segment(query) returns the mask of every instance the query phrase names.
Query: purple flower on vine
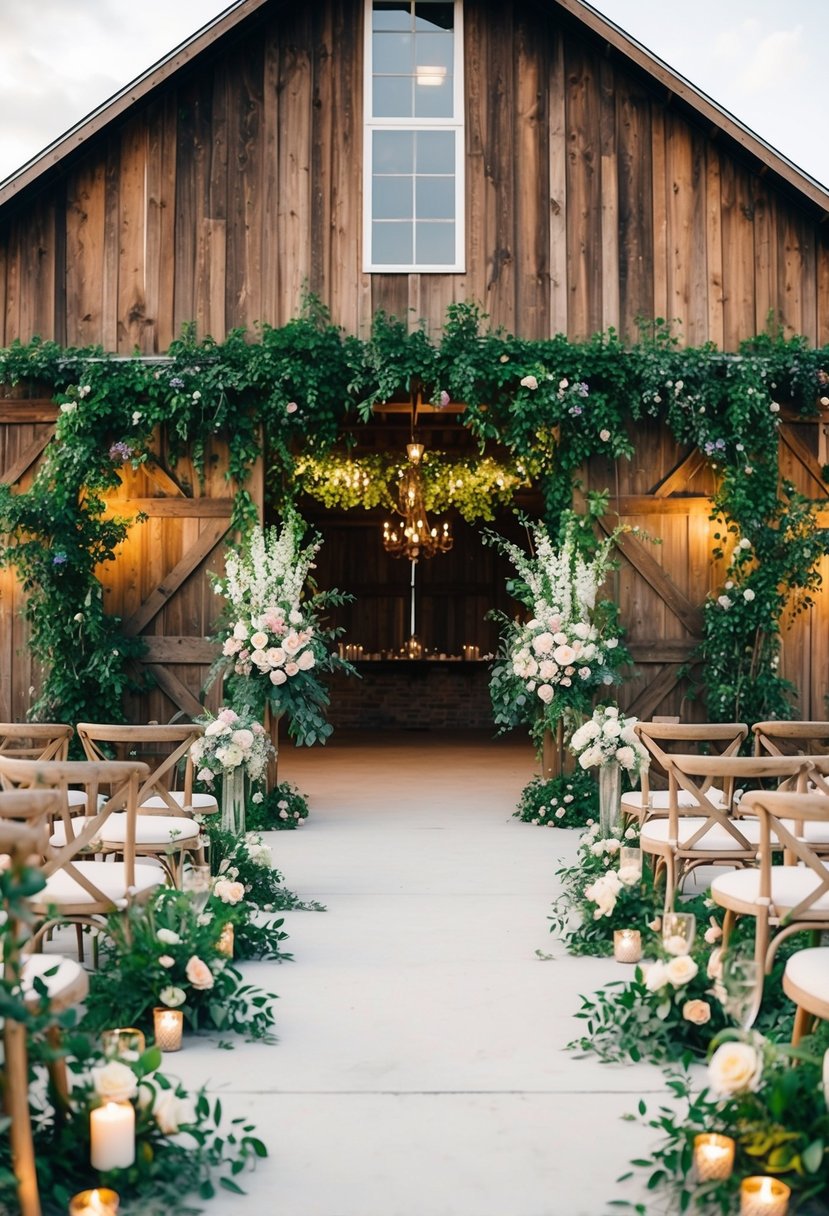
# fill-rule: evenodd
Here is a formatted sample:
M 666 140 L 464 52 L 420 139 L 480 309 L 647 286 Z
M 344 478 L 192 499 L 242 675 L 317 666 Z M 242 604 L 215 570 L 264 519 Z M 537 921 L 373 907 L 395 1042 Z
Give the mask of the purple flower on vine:
M 110 460 L 119 460 L 123 463 L 130 459 L 133 453 L 132 447 L 127 443 L 123 441 L 117 441 L 110 446 L 109 453 Z
M 170 381 L 170 387 L 176 389 L 180 389 L 184 387 L 184 381 L 179 377 L 172 377 Z
M 65 554 L 61 552 L 56 552 L 52 558 L 52 565 L 61 565 L 67 563 L 67 558 Z
M 569 414 L 572 416 L 580 416 L 583 412 L 582 407 L 578 405 L 574 405 L 569 408 Z
M 576 391 L 580 397 L 587 397 L 589 394 L 589 385 L 585 382 L 579 382 L 575 387 Z

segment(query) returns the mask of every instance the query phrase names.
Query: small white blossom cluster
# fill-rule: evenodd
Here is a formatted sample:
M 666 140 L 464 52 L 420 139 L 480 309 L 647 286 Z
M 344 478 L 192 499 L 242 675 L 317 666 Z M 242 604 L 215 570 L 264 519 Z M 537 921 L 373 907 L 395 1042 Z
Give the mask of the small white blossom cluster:
M 649 766 L 649 758 L 634 729 L 638 719 L 620 716 L 618 708 L 613 705 L 596 708 L 592 717 L 574 732 L 570 744 L 572 750 L 578 756 L 581 767 L 585 768 L 603 765 L 614 761 L 630 773 L 638 774 Z
M 614 683 L 612 653 L 618 646 L 618 636 L 603 637 L 593 620 L 598 590 L 610 567 L 610 553 L 615 536 L 605 539 L 590 560 L 578 549 L 575 522 L 567 532 L 560 548 L 556 549 L 542 524 L 533 527 L 535 558 L 529 558 L 516 546 L 508 545 L 504 548 L 529 590 L 532 616 L 526 624 L 516 627 L 509 648 L 512 670 L 532 697 L 549 706 L 557 695 L 578 703 L 578 691 Z
M 251 716 L 242 716 L 230 708 L 222 706 L 215 719 L 208 720 L 204 735 L 192 744 L 190 754 L 197 771 L 197 780 L 210 785 L 218 773 L 232 772 L 242 765 L 251 782 L 262 781 L 269 758 L 273 752 L 273 747 L 261 723 Z
M 313 645 L 316 634 L 313 622 L 303 608 L 302 595 L 319 543 L 301 547 L 300 540 L 303 528 L 299 520 L 289 516 L 280 532 L 255 528 L 244 552 L 229 552 L 225 560 L 226 578 L 214 580 L 215 590 L 229 601 L 232 622 L 223 643 L 222 654 L 232 661 L 234 674 L 266 678 L 276 689 L 301 673 L 313 669 L 317 660 Z
M 608 869 L 605 873 L 600 875 L 594 882 L 585 887 L 584 894 L 587 899 L 596 905 L 593 915 L 594 920 L 611 916 L 615 909 L 618 897 L 624 886 L 619 877 L 618 872 L 614 869 Z M 605 844 L 604 840 L 598 843 Z

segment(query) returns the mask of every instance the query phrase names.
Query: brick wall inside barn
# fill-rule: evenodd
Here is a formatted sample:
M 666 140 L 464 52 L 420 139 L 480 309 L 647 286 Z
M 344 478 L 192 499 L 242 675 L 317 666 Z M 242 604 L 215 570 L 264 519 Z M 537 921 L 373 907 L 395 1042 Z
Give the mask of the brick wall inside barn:
M 338 675 L 332 684 L 329 720 L 337 728 L 357 728 L 379 730 L 422 729 L 433 730 L 481 729 L 495 733 L 488 691 L 488 663 L 456 661 L 401 661 L 364 662 L 358 665 L 360 679 Z

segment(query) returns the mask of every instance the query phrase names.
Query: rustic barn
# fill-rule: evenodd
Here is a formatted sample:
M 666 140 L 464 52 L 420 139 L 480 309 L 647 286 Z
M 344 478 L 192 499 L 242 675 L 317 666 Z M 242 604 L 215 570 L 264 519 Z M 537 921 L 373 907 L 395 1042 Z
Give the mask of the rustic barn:
M 673 321 L 681 341 L 730 349 L 774 323 L 814 345 L 829 343 L 829 192 L 581 0 L 430 0 L 429 4 L 335 0 L 298 5 L 272 0 L 241 0 L 0 186 L 0 346 L 41 336 L 69 346 L 96 344 L 122 355 L 162 356 L 184 324 L 220 340 L 234 327 L 281 326 L 297 314 L 304 290 L 315 292 L 345 331 L 365 335 L 378 308 L 437 332 L 451 302 L 478 301 L 495 324 L 530 339 L 563 333 L 576 340 L 611 327 L 633 339 L 640 319 Z M 590 466 L 588 483 L 611 489 L 614 510 L 664 540 L 656 551 L 629 537 L 616 589 L 640 674 L 625 692 L 636 713 L 693 712 L 676 677 L 699 635 L 701 603 L 720 575 L 710 559 L 712 476 L 700 454 L 683 450 L 658 426 L 640 427 L 634 461 Z M 148 642 L 147 660 L 160 684 L 136 712 L 157 718 L 194 711 L 212 651 L 206 640 L 217 608 L 204 573 L 218 566 L 231 506 L 220 460 L 202 487 L 185 467 L 165 467 L 163 436 L 157 465 L 125 479 L 119 500 L 149 514 L 105 579 L 111 609 Z M 485 609 L 505 605 L 503 565 L 471 529 L 458 528 L 454 551 L 423 565 L 418 605 L 425 641 L 445 661 L 370 660 L 362 693 L 343 693 L 335 720 L 376 724 L 407 722 L 414 689 L 438 726 L 457 719 L 482 726 L 487 719 L 483 664 L 453 659 L 471 646 L 483 655 L 495 642 Z M 381 551 L 379 516 L 317 510 L 310 512 L 326 538 L 323 577 L 355 593 L 359 607 L 345 621 L 366 655 L 386 655 L 405 641 L 409 572 Z M 55 406 L 12 389 L 0 402 L 0 479 L 25 486 L 49 437 Z M 24 716 L 37 675 L 29 669 L 14 574 L 0 572 L 0 718 Z M 800 714 L 822 718 L 828 686 L 826 597 L 786 646 L 786 669 L 801 687 Z M 826 427 L 818 420 L 781 428 L 782 468 L 812 498 L 825 495 Z M 430 441 L 460 451 L 475 450 L 464 428 L 444 416 L 425 421 Z M 393 415 L 377 415 L 375 445 L 401 443 Z M 266 509 L 261 469 L 254 485 L 261 509 Z

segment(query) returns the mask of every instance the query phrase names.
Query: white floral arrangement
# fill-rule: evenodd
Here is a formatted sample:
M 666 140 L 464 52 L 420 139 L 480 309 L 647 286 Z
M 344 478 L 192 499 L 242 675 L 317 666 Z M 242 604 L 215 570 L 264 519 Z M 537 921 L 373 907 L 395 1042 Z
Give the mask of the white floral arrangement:
M 597 544 L 583 518 L 573 514 L 567 522 L 562 543 L 556 547 L 543 524 L 532 524 L 533 556 L 489 533 L 488 539 L 502 549 L 514 565 L 521 579 L 511 589 L 530 611 L 525 624 L 502 618 L 502 653 L 492 673 L 491 692 L 497 725 L 508 727 L 523 721 L 541 724 L 541 730 L 555 726 L 560 718 L 589 711 L 595 689 L 617 683 L 616 671 L 629 657 L 621 645 L 615 605 L 598 594 L 612 566 L 612 550 L 621 528 Z
M 221 707 L 216 716 L 200 720 L 206 722 L 204 735 L 191 744 L 190 755 L 195 766 L 197 780 L 210 786 L 217 775 L 232 772 L 243 766 L 247 778 L 256 783 L 261 782 L 265 775 L 268 762 L 275 750 L 261 722 L 251 714 L 238 713 L 230 707 Z
M 638 718 L 621 716 L 617 706 L 598 706 L 590 719 L 575 730 L 570 741 L 570 748 L 578 758 L 582 769 L 616 762 L 631 775 L 638 775 L 649 767 L 649 754 L 634 731 Z

